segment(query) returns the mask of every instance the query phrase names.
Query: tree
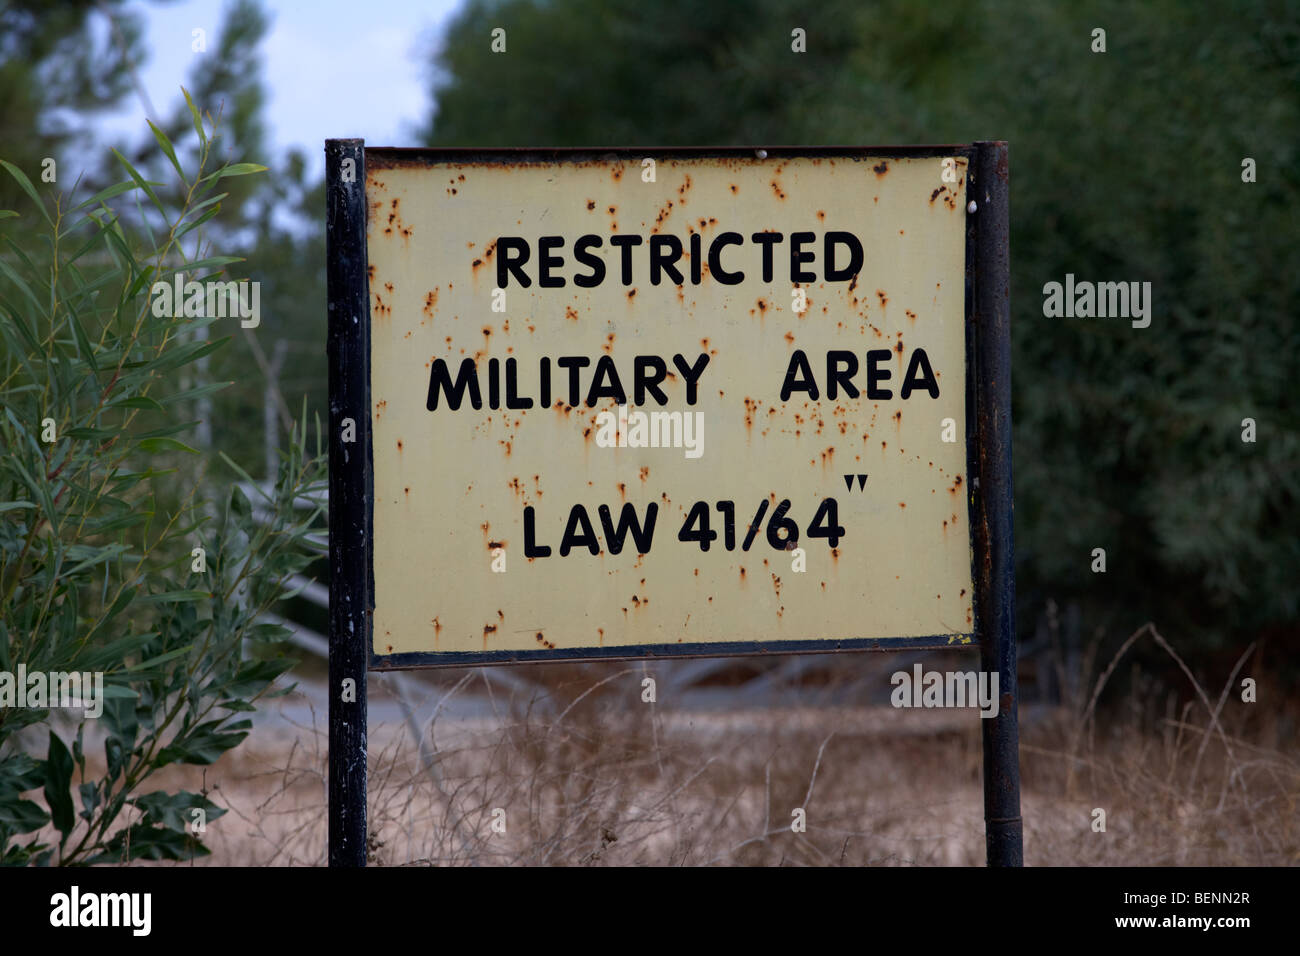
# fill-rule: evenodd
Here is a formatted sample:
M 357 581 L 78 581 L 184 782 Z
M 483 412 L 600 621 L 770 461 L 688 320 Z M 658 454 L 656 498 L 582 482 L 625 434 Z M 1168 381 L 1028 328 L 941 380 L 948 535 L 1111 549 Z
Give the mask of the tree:
M 139 15 L 125 9 L 125 0 L 108 0 L 104 3 L 24 1 L 0 5 L 0 139 L 8 159 L 22 169 L 39 172 L 47 158 L 62 159 L 65 148 L 78 137 L 78 119 L 113 107 L 130 91 L 134 65 L 142 55 Z M 0 208 L 13 208 L 21 194 L 16 184 L 6 176 L 0 182 Z M 99 11 L 107 11 L 115 27 L 100 41 L 91 25 Z
M 452 24 L 435 56 L 434 111 L 423 133 L 429 145 L 521 146 L 732 145 L 1010 141 L 1012 162 L 1013 360 L 1018 571 L 1022 631 L 1029 629 L 1049 598 L 1082 606 L 1090 623 L 1126 634 L 1150 618 L 1216 646 L 1278 626 L 1294 633 L 1300 619 L 1294 575 L 1300 564 L 1300 423 L 1289 386 L 1300 372 L 1295 306 L 1300 280 L 1288 259 L 1298 240 L 1295 129 L 1300 128 L 1300 12 L 1293 4 L 1247 3 L 1231 17 L 1168 0 L 1136 7 L 1111 3 L 1028 9 L 1002 0 L 916 4 L 895 0 L 869 5 L 833 0 L 810 7 L 780 0 L 741 4 L 639 3 L 634 0 L 472 1 Z M 1043 286 L 1068 274 L 1097 281 L 1151 281 L 1155 305 L 1152 325 L 1142 331 L 1114 321 L 1046 318 Z M 1244 157 L 1253 157 L 1263 171 L 1255 184 L 1241 179 Z M 1107 52 L 1092 53 L 1092 30 L 1109 26 Z M 1107 574 L 1089 571 L 1094 547 L 1107 549 Z M 491 30 L 506 29 L 507 53 L 491 52 Z M 791 52 L 791 29 L 806 30 L 807 53 Z M 1241 442 L 1243 418 L 1261 429 L 1254 445 Z
M 213 163 L 211 135 L 195 107 L 190 115 L 201 148 L 191 173 L 174 163 L 185 202 L 170 208 L 129 160 L 120 160 L 129 178 L 79 202 L 46 199 L 16 165 L 0 163 L 29 201 L 0 212 L 0 275 L 0 612 L 0 863 L 85 863 L 187 858 L 206 853 L 201 834 L 224 810 L 200 794 L 146 789 L 156 771 L 175 763 L 209 765 L 244 739 L 252 725 L 244 716 L 292 663 L 277 646 L 287 629 L 260 622 L 265 611 L 288 592 L 287 580 L 311 562 L 314 514 L 301 515 L 295 502 L 323 487 L 324 459 L 306 457 L 305 416 L 256 518 L 246 492 L 204 480 L 208 462 L 183 440 L 197 425 L 185 413 L 192 398 L 221 388 L 220 383 L 178 388 L 176 373 L 226 344 L 228 337 L 209 340 L 217 319 L 159 307 L 156 286 L 170 286 L 177 276 L 208 279 L 231 260 L 203 250 L 189 256 L 182 241 L 218 208 L 208 198 L 229 179 L 262 167 Z M 102 706 L 106 768 L 87 770 L 83 729 Z M 73 704 L 64 690 L 74 673 L 82 713 L 69 747 L 51 710 Z M 41 694 L 15 702 L 13 675 L 50 675 Z M 23 732 L 46 724 L 46 757 L 33 757 Z M 135 193 L 144 194 L 134 219 L 120 215 Z M 58 835 L 51 845 L 38 834 L 48 824 Z M 40 786 L 44 807 L 23 795 Z M 160 149 L 171 160 L 176 151 L 160 136 Z

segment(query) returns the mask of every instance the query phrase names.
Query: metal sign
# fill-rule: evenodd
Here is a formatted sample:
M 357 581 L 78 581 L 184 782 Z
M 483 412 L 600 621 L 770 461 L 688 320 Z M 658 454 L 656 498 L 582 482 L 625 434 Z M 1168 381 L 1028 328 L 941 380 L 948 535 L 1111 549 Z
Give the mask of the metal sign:
M 972 641 L 974 600 L 966 487 L 966 156 L 722 156 L 588 159 L 480 158 L 371 150 L 366 158 L 373 475 L 374 666 L 607 656 L 839 648 L 898 639 L 944 644 Z
M 1014 734 L 1007 327 L 1005 146 L 742 150 L 504 151 L 365 149 L 358 140 L 328 141 L 331 366 L 331 678 L 364 685 L 364 670 L 519 661 L 964 646 L 979 647 L 1005 693 L 996 726 Z

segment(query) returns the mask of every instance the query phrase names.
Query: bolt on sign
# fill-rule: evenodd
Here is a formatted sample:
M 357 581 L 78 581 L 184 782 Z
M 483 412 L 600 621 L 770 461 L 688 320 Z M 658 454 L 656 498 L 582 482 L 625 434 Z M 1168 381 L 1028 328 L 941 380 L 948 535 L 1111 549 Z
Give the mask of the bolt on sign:
M 1020 861 L 1011 521 L 1006 144 L 927 147 L 622 150 L 403 150 L 327 141 L 331 408 L 331 860 L 364 863 L 365 670 L 528 661 L 972 646 L 1000 681 L 1000 708 L 984 725 L 989 862 Z
M 966 479 L 966 311 L 967 155 L 795 155 L 758 159 L 753 153 L 662 157 L 503 157 L 369 150 L 366 159 L 375 594 L 372 637 L 375 665 L 830 648 L 903 640 L 964 644 L 973 640 L 974 587 Z

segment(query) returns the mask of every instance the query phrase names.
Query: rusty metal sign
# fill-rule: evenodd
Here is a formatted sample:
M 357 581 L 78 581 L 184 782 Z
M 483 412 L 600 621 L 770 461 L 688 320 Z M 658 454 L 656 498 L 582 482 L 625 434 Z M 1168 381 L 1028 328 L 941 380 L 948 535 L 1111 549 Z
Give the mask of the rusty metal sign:
M 966 154 L 754 156 L 472 157 L 369 149 L 366 158 L 374 575 L 373 662 L 377 667 L 513 659 L 852 647 L 868 642 L 970 643 L 974 634 L 971 542 L 966 490 Z
M 1021 861 L 1011 491 L 1007 146 L 1001 142 L 939 147 L 615 150 L 369 150 L 358 140 L 327 141 L 330 392 L 330 862 L 365 864 L 366 671 L 458 664 L 970 646 L 999 681 L 999 708 L 983 725 L 988 861 L 1011 865 Z

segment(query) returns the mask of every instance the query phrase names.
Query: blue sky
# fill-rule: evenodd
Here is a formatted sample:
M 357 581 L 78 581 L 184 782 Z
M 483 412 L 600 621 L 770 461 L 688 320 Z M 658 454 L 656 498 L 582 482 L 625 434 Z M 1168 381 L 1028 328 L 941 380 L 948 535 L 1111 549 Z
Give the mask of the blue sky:
M 272 152 L 277 158 L 291 145 L 305 150 L 314 176 L 323 169 L 322 149 L 325 138 L 359 136 L 374 145 L 415 145 L 412 128 L 426 118 L 430 109 L 428 53 L 440 42 L 446 26 L 462 0 L 378 0 L 360 3 L 333 0 L 263 0 L 272 22 L 263 46 L 263 80 L 269 95 L 265 118 Z M 216 48 L 225 4 L 222 0 L 184 0 L 167 4 L 136 2 L 129 7 L 145 17 L 147 61 L 140 68 L 140 79 L 156 111 L 166 116 L 177 100 L 194 58 L 206 55 L 191 51 L 193 29 L 206 30 L 209 52 Z M 132 93 L 119 111 L 104 116 L 99 128 L 137 140 L 146 130 L 144 104 Z

